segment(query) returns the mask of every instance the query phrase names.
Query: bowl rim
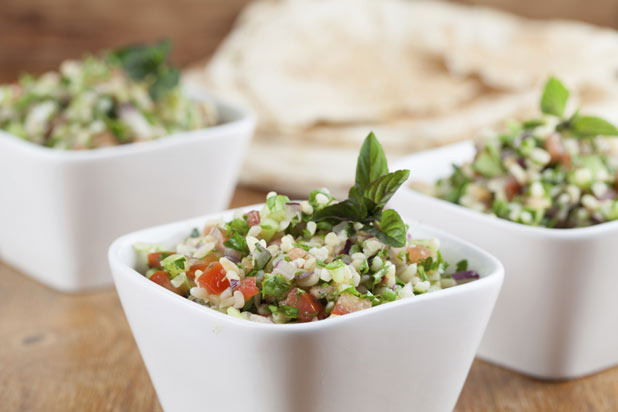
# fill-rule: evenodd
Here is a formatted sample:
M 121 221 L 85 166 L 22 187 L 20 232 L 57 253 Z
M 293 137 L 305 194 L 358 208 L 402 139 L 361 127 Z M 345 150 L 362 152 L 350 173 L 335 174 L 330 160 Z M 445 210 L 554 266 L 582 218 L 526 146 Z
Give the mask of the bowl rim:
M 618 220 L 605 222 L 595 225 L 577 228 L 550 228 L 538 226 L 530 226 L 515 222 L 478 211 L 428 195 L 413 189 L 408 184 L 402 188 L 400 193 L 395 195 L 395 197 L 409 196 L 414 200 L 426 202 L 435 207 L 443 207 L 447 212 L 461 214 L 469 218 L 479 220 L 483 223 L 496 225 L 505 230 L 514 231 L 521 234 L 543 236 L 558 239 L 569 239 L 596 236 L 610 232 L 618 232 Z M 438 157 L 444 152 L 453 151 L 459 148 L 467 148 L 475 142 L 469 139 L 463 141 L 427 150 L 421 151 L 402 157 L 393 163 L 393 170 L 410 168 L 411 164 L 416 160 L 428 157 Z
M 226 113 L 227 120 L 215 125 L 198 129 L 178 132 L 163 136 L 155 140 L 131 143 L 122 145 L 85 150 L 60 150 L 43 146 L 26 140 L 0 129 L 0 144 L 11 146 L 16 150 L 21 150 L 30 155 L 68 161 L 85 161 L 111 158 L 159 150 L 198 141 L 204 141 L 215 140 L 235 129 L 245 129 L 249 131 L 255 128 L 256 122 L 256 115 L 249 109 L 231 104 L 209 94 L 203 93 L 186 93 L 189 97 L 204 101 L 212 102 L 220 113 Z
M 130 248 L 132 251 L 134 243 L 145 241 L 152 232 L 173 234 L 188 227 L 194 227 L 205 222 L 232 214 L 236 210 L 248 211 L 261 207 L 265 204 L 260 203 L 184 220 L 147 228 L 124 235 L 116 239 L 110 246 L 108 253 L 108 258 L 113 274 L 114 282 L 117 288 L 117 276 L 124 276 L 139 284 L 170 304 L 179 305 L 188 305 L 186 310 L 197 311 L 202 315 L 210 317 L 213 321 L 228 322 L 240 327 L 248 327 L 268 331 L 291 332 L 309 332 L 337 326 L 342 322 L 351 322 L 360 317 L 370 316 L 379 312 L 393 310 L 404 305 L 416 305 L 429 300 L 442 299 L 476 290 L 490 287 L 495 283 L 500 289 L 504 276 L 504 267 L 498 259 L 484 250 L 466 241 L 435 228 L 415 222 L 410 218 L 404 220 L 432 233 L 441 239 L 447 239 L 453 243 L 463 247 L 467 251 L 473 251 L 479 258 L 489 263 L 491 270 L 477 280 L 442 290 L 416 296 L 412 298 L 398 300 L 342 316 L 312 322 L 291 324 L 273 324 L 254 322 L 236 318 L 213 309 L 193 302 L 166 289 L 150 281 L 132 267 L 122 260 L 120 253 Z

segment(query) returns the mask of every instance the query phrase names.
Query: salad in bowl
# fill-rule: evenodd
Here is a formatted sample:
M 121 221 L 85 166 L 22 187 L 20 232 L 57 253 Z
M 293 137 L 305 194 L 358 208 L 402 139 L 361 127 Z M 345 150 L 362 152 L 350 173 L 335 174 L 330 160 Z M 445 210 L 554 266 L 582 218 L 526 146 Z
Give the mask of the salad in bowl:
M 180 71 L 167 62 L 171 49 L 168 40 L 156 44 L 130 46 L 97 55 L 88 55 L 79 60 L 64 60 L 57 72 L 49 72 L 40 76 L 24 75 L 16 83 L 0 86 L 0 130 L 33 143 L 54 149 L 75 150 L 92 149 L 158 139 L 175 133 L 201 129 L 216 124 L 218 116 L 216 108 L 211 102 L 192 99 L 183 93 L 179 85 Z
M 370 134 L 364 142 L 359 158 L 356 181 L 348 199 L 338 203 L 327 189 L 313 190 L 305 201 L 292 201 L 286 196 L 270 192 L 262 208 L 238 213 L 233 219 L 208 222 L 201 228 L 195 228 L 171 251 L 160 245 L 137 243 L 135 248 L 142 262 L 141 269 L 150 280 L 192 301 L 240 318 L 261 322 L 307 322 L 343 315 L 389 302 L 439 290 L 479 278 L 478 272 L 468 269 L 466 259 L 450 265 L 442 255 L 438 238 L 414 238 L 397 212 L 383 207 L 399 187 L 408 179 L 409 170 L 399 170 L 389 174 L 383 150 L 374 135 Z
M 396 167 L 417 170 L 421 183 L 401 189 L 390 202 L 400 210 L 407 210 L 422 221 L 462 237 L 493 254 L 504 264 L 507 274 L 500 296 L 479 349 L 478 356 L 522 373 L 547 379 L 574 379 L 618 364 L 618 331 L 612 326 L 618 322 L 618 304 L 615 298 L 618 280 L 612 268 L 618 266 L 618 257 L 614 251 L 618 236 L 618 191 L 616 174 L 618 170 L 618 129 L 606 120 L 569 107 L 569 90 L 558 80 L 550 77 L 540 94 L 540 112 L 537 118 L 516 122 L 480 143 L 468 141 L 410 155 L 399 161 Z
M 487 253 L 459 239 L 417 223 L 385 206 L 393 194 L 409 177 L 407 169 L 389 173 L 382 148 L 372 134 L 364 141 L 358 161 L 356 181 L 346 200 L 338 202 L 324 189 L 313 191 L 307 200 L 295 201 L 271 192 L 264 203 L 146 229 L 120 237 L 109 248 L 109 261 L 122 305 L 162 406 L 168 412 L 181 412 L 195 408 L 195 399 L 186 393 L 201 393 L 213 410 L 266 412 L 364 410 L 408 411 L 411 405 L 421 411 L 449 411 L 453 409 L 497 297 L 504 275 L 500 262 Z M 243 374 L 242 397 L 234 382 Z M 427 385 L 428 379 L 441 385 Z
M 618 130 L 613 124 L 599 117 L 581 114 L 578 110 L 567 116 L 566 111 L 569 92 L 557 78 L 550 78 L 545 86 L 541 100 L 542 117 L 521 122 L 513 122 L 507 130 L 479 144 L 473 161 L 454 166 L 452 174 L 439 180 L 430 192 L 436 196 L 469 208 L 522 224 L 554 228 L 572 228 L 589 226 L 618 219 Z

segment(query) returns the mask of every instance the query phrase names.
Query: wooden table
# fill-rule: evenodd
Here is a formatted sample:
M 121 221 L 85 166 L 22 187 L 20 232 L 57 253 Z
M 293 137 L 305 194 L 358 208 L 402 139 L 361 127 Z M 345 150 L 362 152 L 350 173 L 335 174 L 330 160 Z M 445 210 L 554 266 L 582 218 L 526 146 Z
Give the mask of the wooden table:
M 85 294 L 69 295 L 56 292 L 36 283 L 7 265 L 0 263 L 0 382 L 0 411 L 125 411 L 129 412 L 162 411 L 120 305 L 118 297 L 113 288 Z M 558 383 L 536 381 L 478 360 L 474 363 L 457 405 L 457 411 L 618 411 L 618 368 L 575 381 Z M 232 203 L 233 207 L 261 202 L 266 193 L 241 187 L 237 189 Z

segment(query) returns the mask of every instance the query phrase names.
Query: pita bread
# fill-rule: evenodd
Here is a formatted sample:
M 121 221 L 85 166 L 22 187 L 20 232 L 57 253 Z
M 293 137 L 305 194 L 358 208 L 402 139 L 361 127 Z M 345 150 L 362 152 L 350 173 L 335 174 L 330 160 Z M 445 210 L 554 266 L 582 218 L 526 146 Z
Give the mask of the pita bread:
M 618 94 L 607 84 L 616 84 L 614 73 L 618 59 L 618 38 L 615 32 L 583 24 L 561 21 L 547 22 L 530 20 L 488 9 L 435 1 L 376 0 L 257 0 L 244 10 L 231 33 L 204 68 L 187 73 L 184 80 L 191 87 L 204 87 L 232 102 L 252 109 L 259 117 L 257 133 L 241 176 L 241 182 L 302 196 L 313 188 L 327 186 L 340 195 L 345 195 L 353 179 L 358 149 L 369 130 L 376 133 L 390 158 L 463 139 L 478 138 L 507 120 L 537 113 L 540 87 L 550 73 L 561 77 L 589 109 L 617 113 Z
M 477 80 L 464 76 L 453 76 L 447 72 L 442 59 L 435 52 L 445 41 L 426 34 L 432 32 L 410 24 L 402 17 L 404 12 L 410 14 L 409 3 L 391 0 L 380 3 L 366 0 L 314 1 L 298 1 L 286 2 L 262 2 L 259 8 L 253 7 L 244 13 L 237 28 L 216 54 L 207 69 L 206 82 L 209 87 L 234 97 L 241 91 L 246 101 L 259 107 L 258 111 L 265 124 L 274 124 L 280 128 L 305 127 L 318 122 L 358 122 L 375 121 L 398 115 L 444 113 L 480 94 L 483 86 Z M 268 24 L 256 24 L 261 19 L 267 20 Z M 254 18 L 257 9 L 260 15 Z
M 263 187 L 275 187 L 278 191 L 301 196 L 316 188 L 326 186 L 336 195 L 345 195 L 353 181 L 358 150 L 367 134 L 372 130 L 377 135 L 391 161 L 407 153 L 457 141 L 480 137 L 483 132 L 498 126 L 506 120 L 523 115 L 530 109 L 532 101 L 538 97 L 536 92 L 520 93 L 514 100 L 512 96 L 498 95 L 481 98 L 454 115 L 447 115 L 426 119 L 411 119 L 401 118 L 382 123 L 371 123 L 347 125 L 326 125 L 316 126 L 295 134 L 262 134 L 256 137 L 241 174 L 241 183 Z
M 445 54 L 446 64 L 451 72 L 461 75 L 478 74 L 484 83 L 492 87 L 508 90 L 519 90 L 542 85 L 549 75 L 554 75 L 571 84 L 589 81 L 603 81 L 614 76 L 618 66 L 618 35 L 615 31 L 603 29 L 581 23 L 560 21 L 546 22 L 527 20 L 491 11 L 484 10 L 472 15 L 469 20 L 454 25 L 452 42 Z

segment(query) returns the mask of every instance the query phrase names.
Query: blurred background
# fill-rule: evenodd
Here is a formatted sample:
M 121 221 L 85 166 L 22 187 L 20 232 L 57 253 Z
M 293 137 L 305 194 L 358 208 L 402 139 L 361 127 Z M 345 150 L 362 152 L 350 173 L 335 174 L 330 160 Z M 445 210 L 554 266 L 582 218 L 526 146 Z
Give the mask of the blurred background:
M 131 42 L 143 42 L 168 37 L 174 41 L 173 59 L 176 64 L 187 65 L 211 55 L 230 29 L 239 12 L 250 0 L 80 0 L 3 0 L 0 15 L 0 82 L 10 82 L 24 71 L 38 73 L 56 68 L 63 59 L 80 56 L 84 52 L 107 48 L 111 48 Z M 493 7 L 527 17 L 573 19 L 618 29 L 618 2 L 611 0 L 543 0 L 462 0 L 457 3 Z
M 329 187 L 337 197 L 345 193 L 351 182 L 358 148 L 368 132 L 374 130 L 392 161 L 405 154 L 468 139 L 479 139 L 511 120 L 535 114 L 541 85 L 550 74 L 560 77 L 572 91 L 578 104 L 618 121 L 618 11 L 617 0 L 462 0 L 458 1 L 382 0 L 182 0 L 118 1 L 37 0 L 29 1 L 3 0 L 0 16 L 0 82 L 13 82 L 22 73 L 37 74 L 56 69 L 63 60 L 135 43 L 145 43 L 167 38 L 172 41 L 172 62 L 183 68 L 183 83 L 189 88 L 209 93 L 256 112 L 258 119 L 256 134 L 240 175 L 241 185 L 301 196 L 316 187 Z

